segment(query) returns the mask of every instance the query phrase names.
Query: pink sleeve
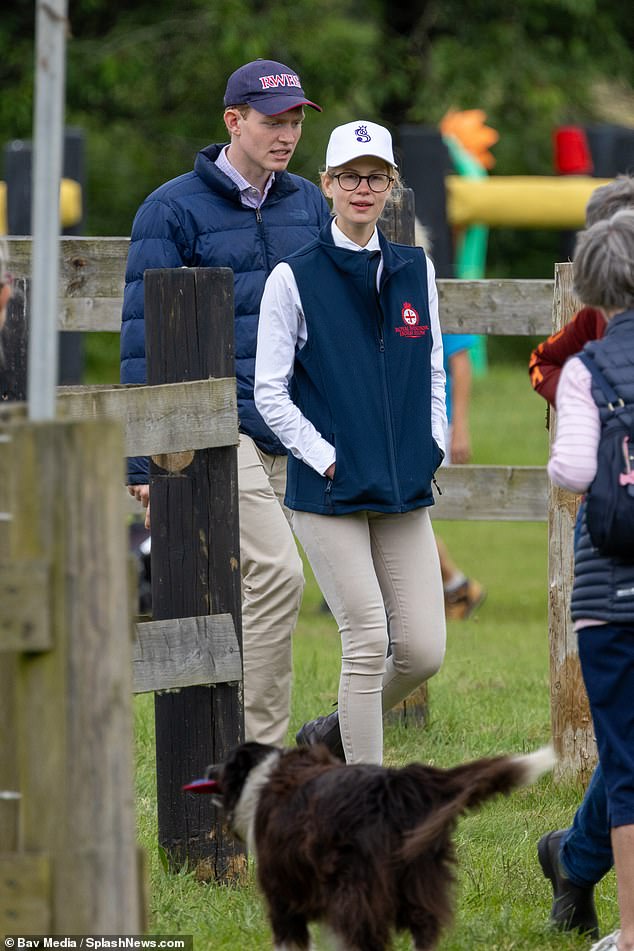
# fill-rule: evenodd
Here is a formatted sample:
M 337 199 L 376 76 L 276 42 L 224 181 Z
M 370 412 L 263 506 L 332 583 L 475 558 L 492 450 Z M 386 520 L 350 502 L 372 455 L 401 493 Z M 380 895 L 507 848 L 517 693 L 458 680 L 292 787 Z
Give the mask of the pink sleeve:
M 557 391 L 556 433 L 548 465 L 548 473 L 553 483 L 571 491 L 579 493 L 585 492 L 595 477 L 597 464 L 597 454 L 600 432 L 599 410 L 591 395 L 591 375 L 586 366 L 574 356 L 567 361 L 561 373 Z

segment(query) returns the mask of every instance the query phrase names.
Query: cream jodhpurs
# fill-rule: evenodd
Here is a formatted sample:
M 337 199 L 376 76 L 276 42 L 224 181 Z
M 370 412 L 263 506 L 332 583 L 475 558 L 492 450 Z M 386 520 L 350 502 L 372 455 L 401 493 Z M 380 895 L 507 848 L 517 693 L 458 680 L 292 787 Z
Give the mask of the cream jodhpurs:
M 292 513 L 293 528 L 307 555 L 320 588 L 338 624 L 342 642 L 342 666 L 338 697 L 340 727 L 347 761 L 381 763 L 383 747 L 382 713 L 401 701 L 440 668 L 444 655 L 446 639 L 444 600 L 439 561 L 428 509 L 420 508 L 404 514 L 386 514 L 364 511 L 342 516 L 326 516 L 298 511 Z M 391 653 L 388 658 L 388 623 Z
M 286 456 L 274 456 L 262 452 L 250 437 L 241 434 L 238 453 L 239 510 L 242 589 L 243 651 L 245 730 L 246 739 L 281 746 L 285 745 L 289 721 L 292 671 L 292 634 L 296 624 L 304 586 L 303 567 L 283 503 L 286 484 Z

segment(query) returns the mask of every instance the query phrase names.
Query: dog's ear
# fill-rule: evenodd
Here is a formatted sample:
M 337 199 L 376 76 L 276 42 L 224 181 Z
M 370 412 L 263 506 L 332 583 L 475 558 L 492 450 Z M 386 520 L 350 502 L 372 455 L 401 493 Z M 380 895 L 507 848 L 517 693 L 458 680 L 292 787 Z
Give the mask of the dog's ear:
M 234 788 L 241 788 L 251 770 L 270 754 L 273 748 L 256 742 L 247 742 L 233 749 L 223 765 L 209 768 L 218 770 L 217 776 L 221 785 L 226 788 L 230 785 Z
M 244 781 L 251 770 L 263 760 L 268 757 L 274 749 L 274 747 L 254 742 L 247 742 L 235 748 L 230 755 L 225 764 L 224 770 L 227 775 L 230 771 L 232 777 Z
M 234 750 L 226 764 L 226 770 L 231 776 L 233 780 L 237 780 L 241 787 L 255 764 L 254 758 L 250 749 L 244 746 L 241 746 Z
M 223 768 L 222 764 L 212 764 L 207 766 L 204 772 L 204 776 L 206 779 L 219 781 L 221 773 Z

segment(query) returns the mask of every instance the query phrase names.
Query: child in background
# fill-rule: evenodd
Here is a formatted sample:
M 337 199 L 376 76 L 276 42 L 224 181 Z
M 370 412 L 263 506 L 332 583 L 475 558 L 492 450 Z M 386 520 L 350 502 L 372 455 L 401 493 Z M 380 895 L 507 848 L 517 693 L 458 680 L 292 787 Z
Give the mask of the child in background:
M 447 334 L 443 336 L 444 366 L 446 374 L 446 399 L 448 424 L 447 451 L 443 464 L 467 464 L 471 457 L 471 447 L 469 427 L 469 408 L 472 374 L 470 351 L 474 342 L 473 334 Z M 478 580 L 467 577 L 452 559 L 446 545 L 436 532 L 436 540 L 440 559 L 443 584 L 446 616 L 448 620 L 467 620 L 485 600 L 486 592 Z

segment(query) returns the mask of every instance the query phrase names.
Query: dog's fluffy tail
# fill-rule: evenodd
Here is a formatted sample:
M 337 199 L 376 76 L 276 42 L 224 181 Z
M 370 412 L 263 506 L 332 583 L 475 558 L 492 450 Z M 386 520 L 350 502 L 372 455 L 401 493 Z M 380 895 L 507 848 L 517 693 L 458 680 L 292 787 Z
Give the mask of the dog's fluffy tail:
M 487 799 L 499 794 L 508 794 L 515 788 L 533 783 L 544 773 L 552 769 L 557 760 L 552 746 L 547 745 L 530 754 L 479 759 L 444 771 L 442 779 L 443 793 L 442 800 L 419 825 L 408 834 L 400 851 L 401 858 L 410 861 L 427 848 L 444 828 L 452 823 L 463 813 L 477 807 Z

